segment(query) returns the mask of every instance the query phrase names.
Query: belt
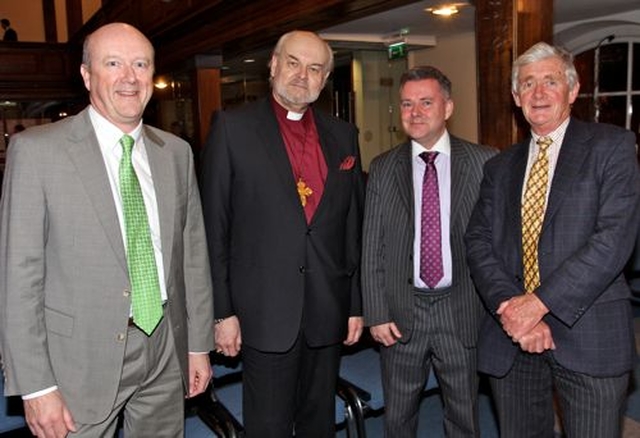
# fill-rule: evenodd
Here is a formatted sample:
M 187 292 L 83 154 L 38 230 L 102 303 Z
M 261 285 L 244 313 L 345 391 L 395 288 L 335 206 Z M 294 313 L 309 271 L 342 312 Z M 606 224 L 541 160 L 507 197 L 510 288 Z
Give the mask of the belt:
M 418 295 L 437 296 L 446 295 L 450 293 L 451 291 L 451 286 L 446 287 L 431 289 L 414 287 L 414 292 Z

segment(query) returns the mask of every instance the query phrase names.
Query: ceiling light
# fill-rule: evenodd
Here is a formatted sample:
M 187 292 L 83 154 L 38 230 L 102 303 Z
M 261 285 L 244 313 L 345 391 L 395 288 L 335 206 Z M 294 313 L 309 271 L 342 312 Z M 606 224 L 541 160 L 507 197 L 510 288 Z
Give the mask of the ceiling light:
M 158 78 L 154 84 L 154 85 L 156 88 L 161 90 L 167 88 L 169 84 L 168 83 L 164 78 Z
M 457 4 L 445 4 L 436 7 L 430 8 L 425 9 L 425 11 L 429 12 L 435 15 L 441 16 L 445 16 L 447 17 L 458 13 L 459 11 Z

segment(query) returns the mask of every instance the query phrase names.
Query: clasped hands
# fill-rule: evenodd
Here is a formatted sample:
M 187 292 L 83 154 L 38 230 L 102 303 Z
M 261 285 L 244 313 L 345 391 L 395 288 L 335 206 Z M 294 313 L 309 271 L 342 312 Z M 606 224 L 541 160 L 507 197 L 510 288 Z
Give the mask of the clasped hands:
M 512 340 L 519 345 L 522 350 L 531 353 L 541 353 L 550 349 L 555 349 L 555 346 L 550 328 L 542 319 L 549 311 L 542 301 L 533 293 L 513 297 L 501 303 L 496 312 L 499 316 L 503 329 Z

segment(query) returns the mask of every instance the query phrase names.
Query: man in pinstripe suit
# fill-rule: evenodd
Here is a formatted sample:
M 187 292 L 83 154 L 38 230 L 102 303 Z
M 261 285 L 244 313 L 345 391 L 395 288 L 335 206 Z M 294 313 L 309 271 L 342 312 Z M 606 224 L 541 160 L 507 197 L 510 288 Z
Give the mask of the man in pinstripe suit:
M 619 437 L 630 372 L 636 360 L 629 293 L 622 271 L 631 253 L 639 222 L 640 178 L 634 146 L 635 138 L 631 132 L 609 125 L 582 122 L 570 116 L 571 106 L 578 96 L 579 84 L 571 54 L 562 49 L 538 42 L 514 62 L 512 77 L 512 95 L 532 128 L 529 136 L 487 163 L 478 203 L 470 220 L 466 237 L 469 265 L 478 290 L 492 314 L 484 319 L 478 342 L 478 368 L 489 375 L 498 413 L 502 438 L 550 437 L 554 434 L 553 388 L 556 392 L 567 437 L 586 438 Z M 537 257 L 525 265 L 530 253 L 523 249 L 526 238 L 526 208 L 530 175 L 536 175 L 538 156 L 543 156 L 548 173 L 543 189 L 542 221 L 537 240 Z
M 371 163 L 366 200 L 363 239 L 362 283 L 365 322 L 370 328 L 373 338 L 384 346 L 381 350 L 382 378 L 385 402 L 385 436 L 395 438 L 416 437 L 419 405 L 424 387 L 432 365 L 439 380 L 444 401 L 444 427 L 448 437 L 478 437 L 477 404 L 476 341 L 479 324 L 484 310 L 472 283 L 466 263 L 463 237 L 468 220 L 477 198 L 484 162 L 496 152 L 492 149 L 467 142 L 448 134 L 446 122 L 453 112 L 450 80 L 434 67 L 414 67 L 403 75 L 400 82 L 401 116 L 403 127 L 410 140 L 379 156 Z M 437 176 L 437 201 L 433 204 L 439 216 L 437 255 L 426 260 L 421 247 L 421 236 L 432 220 L 422 222 L 422 205 L 430 203 L 431 198 L 423 197 L 423 180 L 427 165 L 423 155 L 435 151 L 435 168 Z M 421 255 L 427 268 L 438 266 L 439 274 L 435 281 L 425 280 L 421 268 Z

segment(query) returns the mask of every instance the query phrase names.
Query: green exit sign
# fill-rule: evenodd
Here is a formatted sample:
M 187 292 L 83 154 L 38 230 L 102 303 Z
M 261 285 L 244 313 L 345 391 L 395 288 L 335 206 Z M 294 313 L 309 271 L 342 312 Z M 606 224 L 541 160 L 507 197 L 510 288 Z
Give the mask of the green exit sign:
M 403 58 L 407 56 L 407 48 L 406 43 L 402 42 L 398 42 L 400 43 L 395 43 L 388 46 L 388 59 L 392 60 L 395 59 Z

